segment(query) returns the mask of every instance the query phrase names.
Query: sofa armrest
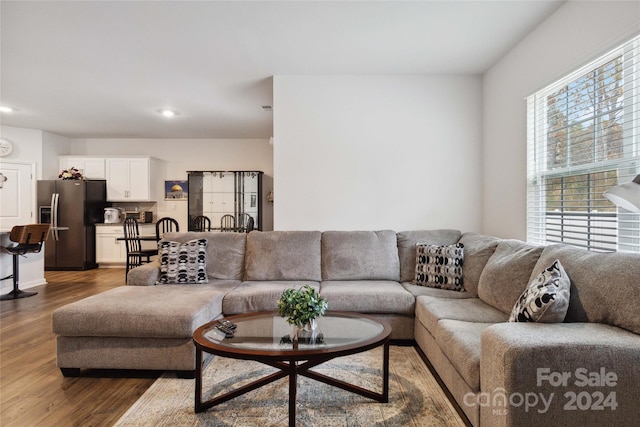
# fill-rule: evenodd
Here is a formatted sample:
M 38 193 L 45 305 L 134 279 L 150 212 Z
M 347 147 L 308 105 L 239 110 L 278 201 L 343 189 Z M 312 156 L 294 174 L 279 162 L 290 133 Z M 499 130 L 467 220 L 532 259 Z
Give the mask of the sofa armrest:
M 141 265 L 130 270 L 127 276 L 127 285 L 138 286 L 151 286 L 156 284 L 160 274 L 160 261 L 152 261 L 152 262 Z
M 495 426 L 548 425 L 581 426 L 586 425 L 631 425 L 640 419 L 640 407 L 637 403 L 637 397 L 640 392 L 640 336 L 615 326 L 592 323 L 567 323 L 551 324 L 529 323 L 502 323 L 486 328 L 481 334 L 481 355 L 480 368 L 481 392 L 475 401 L 469 396 L 469 403 L 480 405 L 481 425 Z

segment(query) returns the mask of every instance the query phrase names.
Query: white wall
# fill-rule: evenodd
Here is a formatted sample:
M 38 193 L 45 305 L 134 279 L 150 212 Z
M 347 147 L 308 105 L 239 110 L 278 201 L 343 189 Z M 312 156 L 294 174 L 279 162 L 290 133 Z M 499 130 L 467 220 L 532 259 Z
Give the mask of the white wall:
M 2 125 L 0 129 L 0 135 L 13 142 L 13 150 L 9 156 L 3 157 L 0 161 L 7 161 L 23 163 L 31 163 L 35 165 L 35 179 L 45 179 L 54 177 L 43 175 L 43 170 L 53 174 L 53 167 L 57 168 L 57 157 L 51 158 L 52 150 L 64 150 L 65 138 L 38 130 L 8 126 Z M 20 290 L 47 283 L 44 276 L 44 250 L 39 253 L 33 253 L 20 258 Z M 6 277 L 12 270 L 12 263 L 11 256 L 6 254 L 0 254 L 0 277 Z M 0 292 L 3 294 L 12 289 L 12 280 L 5 280 L 0 283 Z M 34 184 L 30 194 L 33 213 L 37 212 L 35 203 L 36 197 Z M 12 245 L 7 235 L 0 236 L 2 245 Z M 0 193 L 0 209 L 2 209 L 2 197 Z
M 526 108 L 525 97 L 546 86 L 620 44 L 640 31 L 640 1 L 621 2 L 605 1 L 582 2 L 567 2 L 490 69 L 485 74 L 483 80 L 483 144 L 484 148 L 483 187 L 483 233 L 519 239 L 526 239 Z
M 476 76 L 275 76 L 274 81 L 274 209 L 274 229 L 314 229 L 321 230 L 390 229 L 394 230 L 452 228 L 468 231 L 479 231 L 481 226 L 481 157 L 481 79 Z
M 62 136 L 39 130 L 8 126 L 0 126 L 0 136 L 8 139 L 13 142 L 13 149 L 11 154 L 2 160 L 33 162 L 36 164 L 36 179 L 57 179 L 59 173 L 58 166 L 58 156 L 61 155 L 69 154 L 69 147 L 70 139 Z
M 42 172 L 42 179 L 58 179 L 60 171 L 58 157 L 61 155 L 69 154 L 70 150 L 70 140 L 69 138 L 47 132 L 43 132 L 42 157 L 43 155 Z
M 7 157 L 3 157 L 2 160 L 18 161 L 23 162 L 35 162 L 37 179 L 42 179 L 42 156 L 42 149 L 43 131 L 9 126 L 3 126 L 0 126 L 0 136 L 9 139 L 13 144 L 13 150 Z
M 273 151 L 267 139 L 128 139 L 77 138 L 71 140 L 71 155 L 141 155 L 150 156 L 160 159 L 162 168 L 160 178 L 164 187 L 164 180 L 187 180 L 187 171 L 204 170 L 258 170 L 264 172 L 263 180 L 264 191 L 263 198 L 273 187 Z M 158 217 L 171 216 L 179 221 L 181 229 L 186 229 L 188 215 L 186 201 L 166 201 L 161 198 L 156 205 Z M 263 199 L 263 230 L 273 229 L 273 206 Z

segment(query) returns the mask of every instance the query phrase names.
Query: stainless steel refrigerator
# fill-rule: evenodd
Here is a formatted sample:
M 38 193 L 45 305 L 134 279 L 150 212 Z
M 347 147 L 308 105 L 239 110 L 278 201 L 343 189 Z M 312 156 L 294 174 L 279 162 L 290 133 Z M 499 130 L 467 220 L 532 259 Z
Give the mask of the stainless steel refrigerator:
M 83 270 L 97 268 L 95 241 L 95 224 L 103 221 L 104 208 L 112 205 L 106 201 L 106 180 L 40 180 L 37 184 L 39 215 L 40 223 L 51 223 L 51 231 L 45 243 L 45 270 Z

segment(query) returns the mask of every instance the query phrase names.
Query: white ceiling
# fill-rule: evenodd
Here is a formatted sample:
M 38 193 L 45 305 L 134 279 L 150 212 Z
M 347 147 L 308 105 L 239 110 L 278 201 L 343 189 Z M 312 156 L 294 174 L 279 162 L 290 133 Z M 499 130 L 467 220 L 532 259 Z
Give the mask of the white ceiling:
M 513 1 L 102 1 L 1 1 L 0 5 L 1 21 L 0 104 L 16 108 L 15 112 L 1 114 L 1 124 L 43 130 L 70 137 L 155 138 L 266 138 L 272 135 L 272 112 L 262 110 L 263 105 L 272 105 L 272 75 L 370 74 L 482 74 L 564 2 L 559 0 Z M 157 111 L 164 108 L 176 109 L 180 114 L 171 120 L 161 117 Z

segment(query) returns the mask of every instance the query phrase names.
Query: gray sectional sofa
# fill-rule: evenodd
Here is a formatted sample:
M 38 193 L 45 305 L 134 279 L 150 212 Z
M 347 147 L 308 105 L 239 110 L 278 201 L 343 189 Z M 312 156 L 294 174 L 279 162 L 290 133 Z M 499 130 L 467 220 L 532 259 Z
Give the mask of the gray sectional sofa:
M 277 300 L 284 289 L 309 284 L 329 300 L 329 310 L 366 312 L 387 321 L 393 327 L 392 340 L 416 342 L 472 425 L 479 426 L 560 425 L 635 425 L 640 417 L 640 313 L 640 255 L 623 253 L 599 254 L 562 245 L 542 246 L 454 230 L 433 230 L 400 232 L 388 231 L 286 231 L 237 233 L 169 233 L 164 240 L 184 242 L 199 238 L 207 238 L 206 261 L 208 284 L 156 285 L 161 267 L 157 261 L 129 271 L 128 284 L 62 307 L 53 313 L 53 330 L 57 335 L 57 363 L 65 375 L 76 375 L 84 368 L 177 370 L 187 374 L 194 372 L 195 351 L 191 339 L 193 330 L 214 318 L 252 311 L 275 310 Z M 555 260 L 560 260 L 570 280 L 570 299 L 566 317 L 563 323 L 508 323 L 510 311 L 528 284 Z M 436 245 L 464 244 L 463 292 L 414 285 L 417 243 Z

